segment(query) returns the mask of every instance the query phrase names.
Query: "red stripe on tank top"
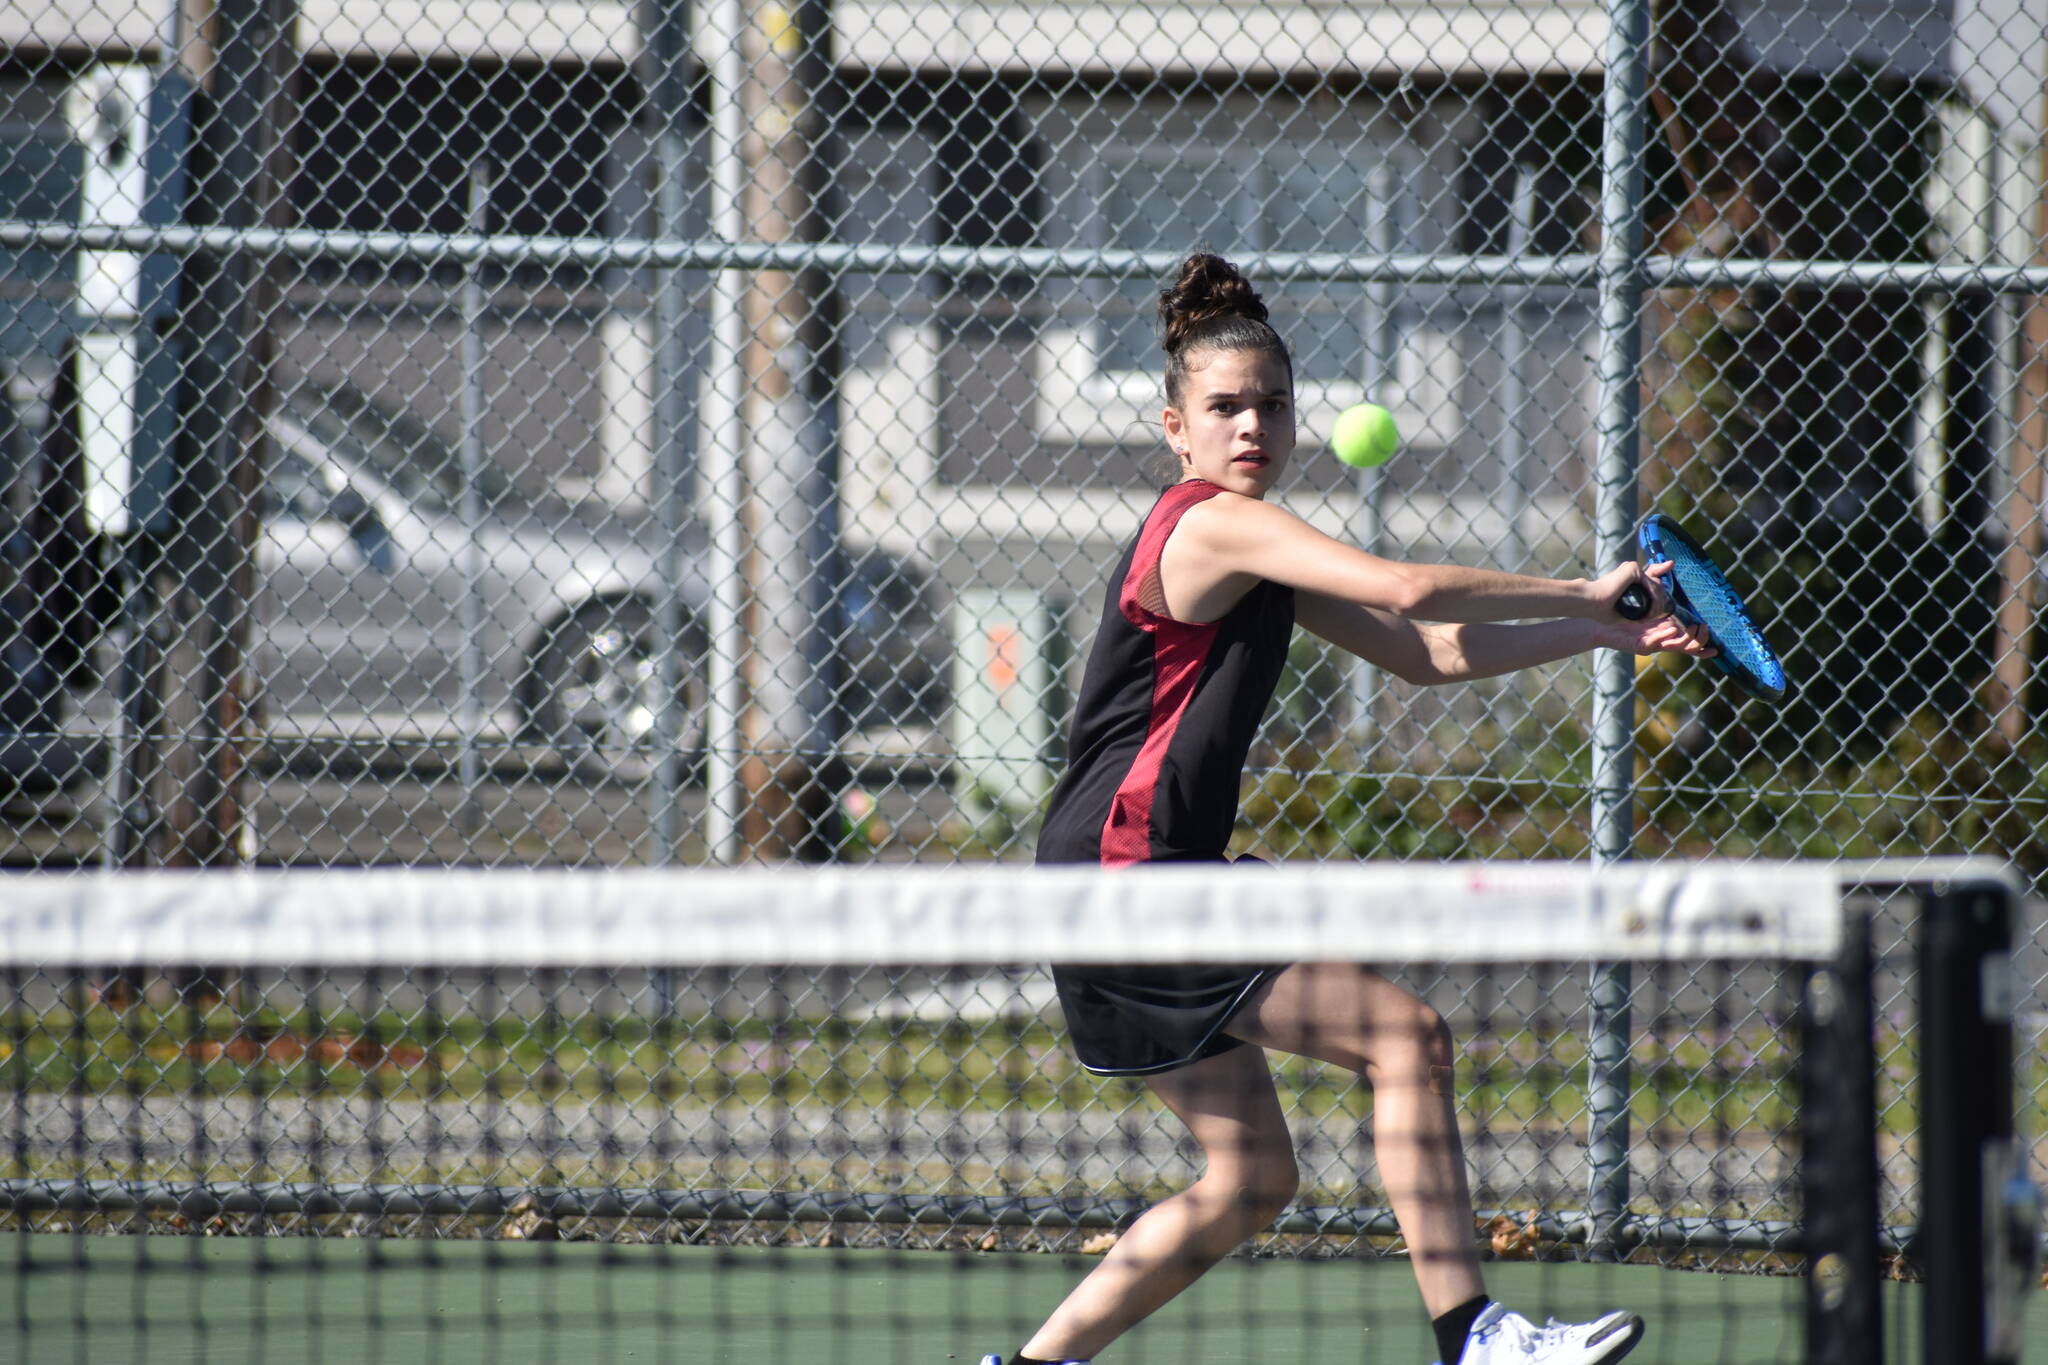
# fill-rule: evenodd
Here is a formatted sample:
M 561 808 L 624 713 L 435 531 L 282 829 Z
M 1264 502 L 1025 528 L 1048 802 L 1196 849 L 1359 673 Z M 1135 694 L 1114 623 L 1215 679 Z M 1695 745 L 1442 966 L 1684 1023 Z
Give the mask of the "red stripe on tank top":
M 1165 758 L 1193 696 L 1219 624 L 1182 622 L 1145 609 L 1140 600 L 1140 587 L 1156 565 L 1169 536 L 1186 510 L 1221 491 L 1211 483 L 1191 482 L 1171 489 L 1142 531 L 1118 600 L 1126 620 L 1153 635 L 1155 674 L 1146 737 L 1111 801 L 1099 843 L 1102 866 L 1127 866 L 1151 860 L 1151 816 Z
M 1101 863 L 1106 866 L 1126 866 L 1151 860 L 1151 815 L 1165 758 L 1193 695 L 1216 632 L 1212 625 L 1199 626 L 1176 622 L 1162 625 L 1155 633 L 1155 682 L 1146 739 L 1113 797 L 1101 836 Z

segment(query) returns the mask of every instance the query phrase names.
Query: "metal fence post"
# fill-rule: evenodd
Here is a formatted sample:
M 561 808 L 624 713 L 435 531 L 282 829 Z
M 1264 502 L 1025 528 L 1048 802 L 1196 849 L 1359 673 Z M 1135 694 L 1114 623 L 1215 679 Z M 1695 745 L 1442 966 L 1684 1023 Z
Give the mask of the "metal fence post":
M 792 852 L 803 861 L 822 861 L 837 855 L 839 794 L 848 781 L 837 661 L 840 613 L 850 567 L 841 533 L 842 413 L 838 395 L 843 363 L 840 341 L 846 315 L 838 274 L 813 265 L 790 276 L 801 305 L 786 359 L 803 419 L 796 446 L 780 459 L 791 462 L 801 523 L 794 540 L 804 567 L 793 587 L 804 624 L 796 640 L 801 677 L 796 689 L 798 756 L 794 766 L 808 786 L 797 795 L 801 818 Z M 797 104 L 794 133 L 805 153 L 792 176 L 794 231 L 800 241 L 824 243 L 832 238 L 839 205 L 843 154 L 837 126 L 842 104 L 833 51 L 834 23 L 832 0 L 805 0 L 791 8 L 800 46 L 791 66 Z
M 480 795 L 483 767 L 480 750 L 484 720 L 480 686 L 484 668 L 481 639 L 484 605 L 481 586 L 483 505 L 479 481 L 485 458 L 482 430 L 486 401 L 482 376 L 485 351 L 482 334 L 485 306 L 482 262 L 471 261 L 464 264 L 459 300 L 462 370 L 459 510 L 466 538 L 458 551 L 462 590 L 458 613 L 463 637 L 458 661 L 461 679 L 459 772 L 462 791 L 461 826 L 466 836 L 475 837 L 482 829 L 484 818 Z M 488 232 L 492 171 L 485 161 L 471 169 L 468 186 L 468 230 L 479 237 Z
M 1399 289 L 1390 279 L 1374 279 L 1364 290 L 1362 386 L 1366 400 L 1390 405 L 1397 391 L 1397 341 L 1394 314 L 1399 302 Z M 1367 180 L 1369 249 L 1381 258 L 1391 257 L 1399 246 L 1401 227 L 1398 217 L 1398 200 L 1404 180 L 1384 157 Z M 1359 506 L 1352 526 L 1355 544 L 1374 554 L 1383 553 L 1383 517 L 1384 467 L 1374 466 L 1359 470 L 1354 481 Z M 1353 728 L 1360 744 L 1372 743 L 1377 735 L 1377 700 L 1381 686 L 1380 669 L 1362 659 L 1351 666 L 1351 682 L 1354 706 Z
M 696 404 L 684 330 L 690 305 L 681 268 L 667 265 L 653 272 L 655 428 L 651 496 L 667 570 L 661 577 L 655 609 L 659 707 L 655 716 L 648 861 L 657 866 L 670 864 L 677 849 L 684 765 L 696 757 L 680 747 L 692 719 L 683 713 L 683 671 L 696 661 L 682 657 L 687 649 L 683 609 L 677 585 L 686 569 L 684 528 L 695 510 L 696 484 L 684 440 L 684 424 Z M 687 142 L 691 117 L 690 17 L 684 0 L 653 0 L 641 16 L 647 31 L 645 83 L 653 106 L 649 123 L 656 161 L 656 235 L 667 242 L 687 238 Z M 667 1014 L 667 974 L 655 977 Z
M 1613 0 L 1605 74 L 1598 316 L 1598 463 L 1596 475 L 1596 572 L 1628 555 L 1636 505 L 1643 241 L 1643 153 L 1649 11 L 1646 0 Z M 1596 964 L 1590 990 L 1588 1157 L 1590 1173 L 1588 1246 L 1595 1260 L 1617 1256 L 1629 1201 L 1629 1050 L 1631 973 L 1627 963 Z M 1593 710 L 1593 798 L 1594 858 L 1597 863 L 1619 862 L 1629 856 L 1633 838 L 1632 779 L 1633 659 L 1610 651 L 1596 662 Z
M 1531 503 L 1528 469 L 1529 442 L 1522 425 L 1527 417 L 1528 398 L 1525 383 L 1528 354 L 1527 323 L 1533 287 L 1516 283 L 1505 288 L 1500 338 L 1501 376 L 1499 405 L 1503 416 L 1499 449 L 1504 468 L 1507 529 L 1506 546 L 1507 562 L 1501 566 L 1515 573 L 1533 572 L 1526 524 Z M 1514 172 L 1507 254 L 1518 259 L 1533 252 L 1535 235 L 1535 172 L 1519 165 Z
M 710 528 L 710 628 L 706 665 L 710 683 L 706 722 L 706 846 L 712 862 L 738 860 L 741 801 L 739 770 L 746 742 L 741 727 L 745 700 L 742 653 L 745 649 L 743 560 L 746 552 L 744 451 L 746 379 L 743 356 L 748 330 L 745 314 L 746 273 L 727 264 L 717 271 L 713 293 L 709 401 L 704 410 L 699 460 L 700 494 Z M 698 49 L 711 54 L 711 154 L 712 224 L 715 237 L 729 246 L 738 244 L 747 230 L 743 202 L 747 169 L 740 146 L 746 130 L 740 91 L 747 74 L 740 38 L 745 20 L 743 6 L 734 0 L 721 0 L 700 12 L 710 21 Z

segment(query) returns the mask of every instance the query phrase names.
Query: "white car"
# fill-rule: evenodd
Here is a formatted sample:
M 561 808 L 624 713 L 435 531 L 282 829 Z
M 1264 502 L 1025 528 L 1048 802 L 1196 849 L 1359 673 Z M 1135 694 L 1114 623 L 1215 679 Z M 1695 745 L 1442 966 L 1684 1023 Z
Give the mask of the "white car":
M 649 740 L 658 711 L 658 525 L 522 492 L 492 462 L 482 461 L 473 484 L 478 512 L 474 551 L 464 513 L 460 453 L 423 423 L 385 411 L 353 391 L 299 387 L 284 395 L 272 420 L 272 456 L 258 550 L 259 596 L 251 649 L 267 712 L 305 730 L 421 735 L 448 733 L 462 721 L 466 677 L 474 673 L 476 706 L 501 729 L 567 752 L 629 753 Z M 922 583 L 909 567 L 874 552 L 847 556 L 836 625 L 840 718 L 846 729 L 930 724 L 943 706 L 936 653 L 943 643 Z M 694 524 L 685 531 L 679 601 L 680 744 L 692 753 L 703 736 L 705 534 Z

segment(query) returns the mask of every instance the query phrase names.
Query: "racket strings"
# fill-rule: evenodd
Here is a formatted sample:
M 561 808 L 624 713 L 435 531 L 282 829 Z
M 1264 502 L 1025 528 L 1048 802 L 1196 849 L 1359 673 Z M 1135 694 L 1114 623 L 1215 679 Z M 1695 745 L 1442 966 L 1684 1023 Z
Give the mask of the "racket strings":
M 1780 696 L 1787 686 L 1783 668 L 1739 597 L 1717 567 L 1702 552 L 1679 536 L 1659 536 L 1653 553 L 1674 563 L 1669 587 L 1675 609 L 1692 624 L 1705 625 L 1722 654 L 1714 661 L 1723 671 L 1752 690 Z

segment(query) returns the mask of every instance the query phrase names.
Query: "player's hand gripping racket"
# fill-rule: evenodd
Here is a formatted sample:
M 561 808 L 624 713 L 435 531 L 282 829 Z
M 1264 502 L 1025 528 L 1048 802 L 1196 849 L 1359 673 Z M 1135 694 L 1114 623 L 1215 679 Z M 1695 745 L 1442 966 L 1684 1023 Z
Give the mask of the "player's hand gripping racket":
M 1653 513 L 1642 521 L 1637 540 L 1648 563 L 1672 562 L 1673 567 L 1666 581 L 1675 614 L 1686 625 L 1704 627 L 1718 651 L 1709 661 L 1751 694 L 1775 703 L 1787 694 L 1785 670 L 1726 577 L 1701 546 L 1672 519 Z M 1617 611 L 1627 619 L 1643 619 L 1652 604 L 1649 590 L 1639 583 L 1627 589 L 1617 601 Z

